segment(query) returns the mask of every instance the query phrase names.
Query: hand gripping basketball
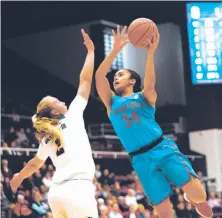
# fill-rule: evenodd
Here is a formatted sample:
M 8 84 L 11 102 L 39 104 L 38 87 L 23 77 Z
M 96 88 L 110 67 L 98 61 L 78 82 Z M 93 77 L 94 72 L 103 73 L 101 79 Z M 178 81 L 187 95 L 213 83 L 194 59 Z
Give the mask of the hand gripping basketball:
M 151 44 L 155 42 L 158 33 L 158 29 L 156 25 L 152 20 L 145 18 L 138 18 L 131 23 L 128 29 L 128 36 L 131 43 L 132 44 L 137 48 L 149 48 Z M 158 43 L 157 44 L 158 46 Z

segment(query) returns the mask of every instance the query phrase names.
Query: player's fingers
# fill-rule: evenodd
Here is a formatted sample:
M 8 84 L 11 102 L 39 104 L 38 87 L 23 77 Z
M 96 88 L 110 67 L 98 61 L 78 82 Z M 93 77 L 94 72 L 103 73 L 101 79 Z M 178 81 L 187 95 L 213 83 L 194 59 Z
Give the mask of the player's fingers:
M 116 34 L 114 30 L 112 30 L 112 33 L 113 37 L 116 37 Z
M 159 34 L 157 33 L 158 34 L 153 34 L 151 41 L 152 44 L 156 43 L 157 41 L 158 43 L 159 38 Z
M 121 26 L 117 25 L 117 35 L 120 35 L 120 27 Z
M 86 34 L 85 39 L 86 42 L 90 42 L 91 40 L 88 34 Z
M 124 36 L 126 32 L 127 28 L 127 26 L 124 26 L 123 31 L 122 29 L 121 35 Z
M 81 29 L 82 36 L 84 37 L 86 33 L 85 33 L 84 29 Z
M 86 34 L 84 30 L 85 29 L 81 29 L 81 31 L 84 41 L 86 37 Z
M 89 41 L 90 39 L 89 35 L 86 33 L 85 33 L 84 29 L 81 29 L 81 31 L 84 41 Z
M 160 35 L 161 34 L 157 33 L 157 38 L 155 39 L 159 41 L 160 39 Z
M 142 46 L 149 48 L 152 40 L 151 41 L 148 37 L 146 40 L 144 40 L 142 44 L 144 45 Z
M 151 41 L 152 45 L 156 40 L 156 36 L 153 34 Z
M 159 39 L 160 37 L 158 32 L 155 36 L 154 43 L 159 43 Z

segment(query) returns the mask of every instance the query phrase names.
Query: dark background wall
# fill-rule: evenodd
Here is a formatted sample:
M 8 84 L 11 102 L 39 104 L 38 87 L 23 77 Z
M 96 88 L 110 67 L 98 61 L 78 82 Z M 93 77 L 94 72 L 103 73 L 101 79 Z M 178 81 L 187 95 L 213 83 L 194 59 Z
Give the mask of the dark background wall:
M 12 38 L 17 37 L 21 37 L 28 34 L 39 34 L 40 32 L 64 28 L 65 27 L 90 22 L 94 20 L 106 20 L 123 25 L 129 24 L 134 19 L 140 17 L 147 17 L 153 20 L 158 24 L 168 23 L 172 23 L 179 26 L 181 32 L 183 53 L 184 79 L 187 103 L 182 108 L 177 105 L 165 105 L 158 109 L 163 111 L 160 116 L 164 119 L 174 116 L 176 110 L 177 114 L 183 113 L 187 117 L 189 130 L 194 130 L 214 128 L 222 128 L 222 118 L 221 114 L 222 108 L 222 103 L 221 99 L 222 93 L 222 85 L 193 86 L 191 83 L 191 76 L 188 52 L 188 45 L 186 23 L 186 2 L 2 2 L 2 41 L 7 41 Z M 2 50 L 2 92 L 19 102 L 25 103 L 32 111 L 42 96 L 50 94 L 65 100 L 68 104 L 76 94 L 76 87 L 64 80 L 63 81 L 49 74 L 47 67 L 43 68 L 26 60 L 3 45 Z M 104 108 L 98 99 L 91 97 L 89 106 L 86 112 L 86 117 L 89 122 L 99 121 L 107 119 Z M 91 117 L 90 113 L 98 114 L 100 115 Z M 48 64 L 50 62 L 47 58 L 44 63 Z M 75 82 L 77 85 L 77 76 L 75 76 Z M 71 62 L 71 59 L 66 61 Z M 67 54 L 70 52 L 66 50 Z M 66 68 L 64 63 L 64 69 Z M 170 95 L 170 93 L 165 94 Z
M 78 88 L 79 82 L 79 74 L 82 68 L 86 54 L 86 49 L 82 42 L 83 42 L 80 30 L 83 29 L 96 39 L 100 34 L 99 30 L 93 34 L 91 30 L 99 25 L 103 27 L 103 21 L 94 21 L 88 23 L 68 26 L 48 30 L 41 32 L 3 40 L 3 46 L 14 52 L 19 56 L 34 65 L 60 79 L 69 85 Z M 170 23 L 157 25 L 161 36 L 161 40 L 155 55 L 155 68 L 157 81 L 156 88 L 158 95 L 157 107 L 167 105 L 165 104 L 181 105 L 185 106 L 186 102 L 183 59 L 182 44 L 180 30 L 180 26 Z M 145 70 L 147 51 L 144 49 L 136 49 L 130 42 L 123 50 L 122 52 L 124 64 L 124 68 L 131 69 L 137 72 L 143 80 Z M 104 44 L 102 39 L 96 47 L 96 57 L 99 50 L 99 46 L 103 50 Z M 95 99 L 97 97 L 94 84 L 91 93 L 91 94 Z M 111 28 L 116 28 L 116 24 L 110 23 Z M 101 62 L 97 60 L 97 65 L 99 65 L 104 58 L 104 51 Z M 35 72 L 30 70 L 29 74 L 35 76 Z M 61 86 L 57 88 L 61 91 Z M 177 93 L 173 91 L 177 89 Z

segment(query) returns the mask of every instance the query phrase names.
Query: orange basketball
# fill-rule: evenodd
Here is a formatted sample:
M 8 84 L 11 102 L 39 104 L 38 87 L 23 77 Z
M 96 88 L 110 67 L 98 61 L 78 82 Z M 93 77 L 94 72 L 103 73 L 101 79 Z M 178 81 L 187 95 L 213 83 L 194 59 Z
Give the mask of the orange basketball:
M 154 36 L 158 33 L 158 29 L 156 25 L 152 20 L 145 18 L 137 18 L 139 19 L 135 19 L 130 25 L 128 29 L 128 37 L 130 42 L 137 48 L 147 48 L 150 43 L 153 37 Z

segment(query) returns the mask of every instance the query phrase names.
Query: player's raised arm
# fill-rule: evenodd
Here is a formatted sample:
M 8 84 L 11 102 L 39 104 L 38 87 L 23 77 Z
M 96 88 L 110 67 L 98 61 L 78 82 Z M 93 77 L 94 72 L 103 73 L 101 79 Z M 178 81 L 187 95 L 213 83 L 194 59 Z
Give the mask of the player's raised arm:
M 31 159 L 19 173 L 15 174 L 10 182 L 10 184 L 12 191 L 16 191 L 19 186 L 23 181 L 25 179 L 29 177 L 39 169 L 41 168 L 45 161 L 40 159 L 36 156 L 32 159 Z
M 121 33 L 119 24 L 117 27 L 117 31 L 116 34 L 114 30 L 112 30 L 112 34 L 114 38 L 114 43 L 113 48 L 101 64 L 96 72 L 96 85 L 97 91 L 100 97 L 107 108 L 108 111 L 111 105 L 111 101 L 113 96 L 113 92 L 112 92 L 108 81 L 106 77 L 107 74 L 115 58 L 121 50 L 128 42 L 128 38 L 126 32 L 127 27 L 125 26 Z
M 85 61 L 84 65 L 80 74 L 80 81 L 78 90 L 77 95 L 79 95 L 85 99 L 87 102 L 88 100 L 91 88 L 92 79 L 94 68 L 94 49 L 95 51 L 94 45 L 90 38 L 88 34 L 82 29 L 83 30 L 81 30 L 84 41 L 84 43 L 88 51 Z
M 155 51 L 158 46 L 159 42 L 159 35 L 158 32 L 156 36 L 154 36 L 153 42 L 151 41 L 148 51 L 147 56 L 146 67 L 145 71 L 144 84 L 144 88 L 142 92 L 145 98 L 147 99 L 151 106 L 155 107 L 155 105 L 157 98 L 157 94 L 155 90 L 156 78 L 155 74 L 154 61 L 154 55 Z

